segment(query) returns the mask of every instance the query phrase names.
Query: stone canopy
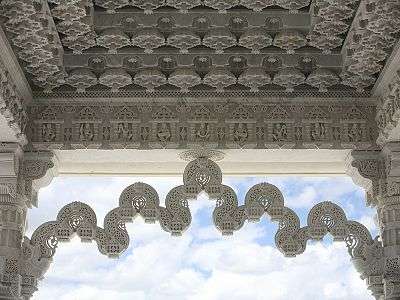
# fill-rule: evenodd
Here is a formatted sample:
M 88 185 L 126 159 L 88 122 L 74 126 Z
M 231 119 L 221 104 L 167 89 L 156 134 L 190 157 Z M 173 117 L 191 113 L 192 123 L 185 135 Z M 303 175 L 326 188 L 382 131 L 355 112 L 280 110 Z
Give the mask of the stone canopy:
M 19 0 L 15 1 L 2 1 L 0 13 L 3 29 L 27 78 L 35 96 L 47 98 L 62 97 L 121 97 L 202 96 L 211 97 L 215 94 L 229 96 L 236 95 L 246 97 L 262 96 L 315 95 L 320 97 L 368 95 L 396 41 L 396 35 L 400 24 L 391 11 L 397 1 L 382 1 L 375 4 L 370 1 L 344 0 L 327 1 L 321 0 L 256 0 L 204 0 L 154 0 L 148 1 L 66 0 L 32 1 Z

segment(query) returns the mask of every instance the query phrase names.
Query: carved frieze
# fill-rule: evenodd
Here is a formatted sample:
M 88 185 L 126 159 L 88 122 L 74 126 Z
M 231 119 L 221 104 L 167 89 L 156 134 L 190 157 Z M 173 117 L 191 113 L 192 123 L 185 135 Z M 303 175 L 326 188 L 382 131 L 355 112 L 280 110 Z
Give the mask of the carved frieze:
M 377 141 L 379 144 L 383 145 L 387 142 L 391 141 L 394 137 L 391 136 L 393 131 L 399 126 L 400 114 L 400 75 L 398 70 L 389 85 L 389 89 L 383 97 L 378 105 L 377 110 L 377 114 L 376 119 L 379 135 Z
M 243 104 L 239 101 L 208 103 L 210 102 L 187 102 L 181 103 L 148 103 L 147 105 L 122 103 L 109 104 L 107 111 L 101 103 L 88 105 L 84 103 L 75 103 L 73 110 L 69 109 L 70 103 L 61 103 L 57 105 L 34 105 L 29 108 L 32 120 L 29 125 L 32 130 L 29 137 L 33 146 L 39 149 L 60 148 L 111 147 L 120 148 L 162 148 L 178 147 L 185 148 L 200 145 L 227 148 L 274 148 L 278 147 L 301 148 L 308 147 L 364 149 L 373 146 L 375 138 L 374 107 L 361 102 L 357 105 L 349 103 L 345 105 L 343 101 L 337 102 L 320 102 L 314 105 L 312 101 L 294 104 L 290 102 L 285 103 L 265 102 L 254 104 Z M 107 131 L 112 138 L 112 144 L 108 140 L 108 134 L 104 135 L 104 127 L 109 119 L 112 125 Z M 216 77 L 213 84 L 225 85 L 230 82 Z M 114 112 L 125 112 L 126 117 L 116 116 Z M 176 83 L 183 88 L 187 83 Z M 150 88 L 155 83 L 148 83 Z M 185 113 L 178 113 L 184 108 Z M 136 113 L 141 112 L 146 108 L 144 113 Z
M 25 105 L 22 98 L 17 90 L 13 80 L 3 64 L 2 60 L 0 58 L 0 113 L 7 121 L 10 128 L 14 131 L 16 139 L 23 145 L 27 143 L 26 135 L 25 134 L 25 129 L 28 121 L 28 117 Z

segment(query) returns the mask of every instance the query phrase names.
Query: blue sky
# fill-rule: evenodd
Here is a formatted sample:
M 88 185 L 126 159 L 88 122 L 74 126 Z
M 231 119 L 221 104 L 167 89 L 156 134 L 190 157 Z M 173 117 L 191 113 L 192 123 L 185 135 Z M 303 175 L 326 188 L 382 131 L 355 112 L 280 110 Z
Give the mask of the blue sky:
M 353 268 L 344 243 L 332 243 L 328 237 L 322 242 L 309 242 L 305 253 L 295 258 L 285 258 L 275 247 L 273 242 L 277 226 L 264 217 L 260 223 L 248 223 L 231 237 L 222 237 L 212 223 L 211 217 L 215 203 L 203 197 L 190 202 L 193 219 L 190 229 L 181 237 L 172 237 L 157 224 L 146 224 L 139 218 L 127 226 L 131 239 L 130 248 L 118 259 L 110 259 L 100 254 L 95 242 L 82 244 L 77 237 L 69 243 L 60 243 L 51 266 L 33 299 L 38 300 L 58 299 L 63 300 L 137 299 L 162 300 L 176 299 L 207 300 L 228 299 L 232 300 L 255 299 L 283 300 L 292 299 L 300 300 L 321 299 L 361 300 L 373 299 L 369 294 L 364 283 Z M 239 202 L 243 203 L 245 194 L 250 187 L 261 182 L 269 182 L 279 187 L 285 198 L 285 205 L 296 211 L 305 226 L 308 211 L 317 203 L 329 200 L 343 207 L 349 219 L 361 222 L 376 235 L 377 231 L 373 221 L 374 210 L 365 207 L 364 192 L 347 177 L 226 177 L 224 183 L 232 186 L 239 196 Z M 181 183 L 181 178 L 140 178 L 124 177 L 120 178 L 90 177 L 58 177 L 47 187 L 41 190 L 39 196 L 39 207 L 29 211 L 28 236 L 42 223 L 56 218 L 57 213 L 64 205 L 73 201 L 81 201 L 90 205 L 96 212 L 99 227 L 106 213 L 118 205 L 118 197 L 125 187 L 137 181 L 149 183 L 159 192 L 161 204 L 170 189 Z

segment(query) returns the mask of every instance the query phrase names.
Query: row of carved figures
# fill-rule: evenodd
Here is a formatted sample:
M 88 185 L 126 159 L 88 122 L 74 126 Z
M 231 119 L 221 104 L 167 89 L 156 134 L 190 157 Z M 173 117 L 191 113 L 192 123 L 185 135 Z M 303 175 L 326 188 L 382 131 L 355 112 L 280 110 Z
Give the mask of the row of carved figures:
M 88 143 L 106 141 L 129 144 L 142 143 L 156 143 L 163 147 L 170 143 L 199 142 L 233 143 L 242 146 L 252 142 L 256 143 L 266 141 L 270 141 L 275 143 L 297 141 L 326 142 L 345 141 L 357 143 L 366 141 L 368 137 L 368 129 L 364 123 L 353 123 L 344 128 L 321 122 L 311 123 L 304 126 L 295 126 L 291 123 L 282 122 L 270 124 L 270 126 L 261 124 L 241 123 L 224 124 L 218 125 L 204 122 L 195 124 L 179 125 L 173 122 L 163 122 L 151 124 L 144 126 L 136 123 L 120 122 L 107 126 L 100 126 L 101 124 L 89 122 L 91 123 L 78 123 L 72 128 L 68 128 L 56 123 L 39 123 L 37 128 L 32 128 L 32 139 L 34 143 L 41 142 L 48 143 L 61 142 L 84 142 Z

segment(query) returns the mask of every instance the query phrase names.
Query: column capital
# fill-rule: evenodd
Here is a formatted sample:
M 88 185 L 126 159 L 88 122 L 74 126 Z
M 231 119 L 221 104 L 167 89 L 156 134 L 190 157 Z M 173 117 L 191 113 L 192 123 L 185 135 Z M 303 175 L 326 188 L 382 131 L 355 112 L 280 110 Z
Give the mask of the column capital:
M 55 158 L 53 153 L 48 151 L 42 151 L 38 152 L 25 152 L 23 158 L 19 172 L 20 172 L 20 189 L 21 193 L 25 198 L 28 207 L 34 206 L 37 207 L 38 203 L 37 194 L 38 190 L 42 187 L 48 185 L 57 172 Z
M 367 202 L 369 205 L 376 206 L 383 249 L 384 266 L 384 270 L 382 275 L 386 300 L 391 299 L 391 300 L 400 299 L 400 213 L 400 142 L 389 142 L 384 144 L 381 150 L 376 151 L 352 151 L 348 158 L 348 173 L 353 179 L 355 183 L 365 187 L 367 194 Z M 380 285 L 371 284 L 369 287 L 379 293 Z
M 53 153 L 49 151 L 29 152 L 23 152 L 20 146 L 16 143 L 0 143 L 0 194 L 12 196 L 8 201 L 27 205 L 28 207 L 37 206 L 37 191 L 42 187 L 48 185 L 57 172 L 56 161 Z M 4 196 L 0 202 L 5 202 Z
M 352 179 L 354 183 L 364 188 L 366 192 L 366 198 L 368 206 L 377 206 L 377 197 L 380 193 L 382 188 L 380 182 L 385 176 L 385 161 L 380 150 L 353 150 L 348 156 L 346 160 L 347 169 L 346 172 Z

